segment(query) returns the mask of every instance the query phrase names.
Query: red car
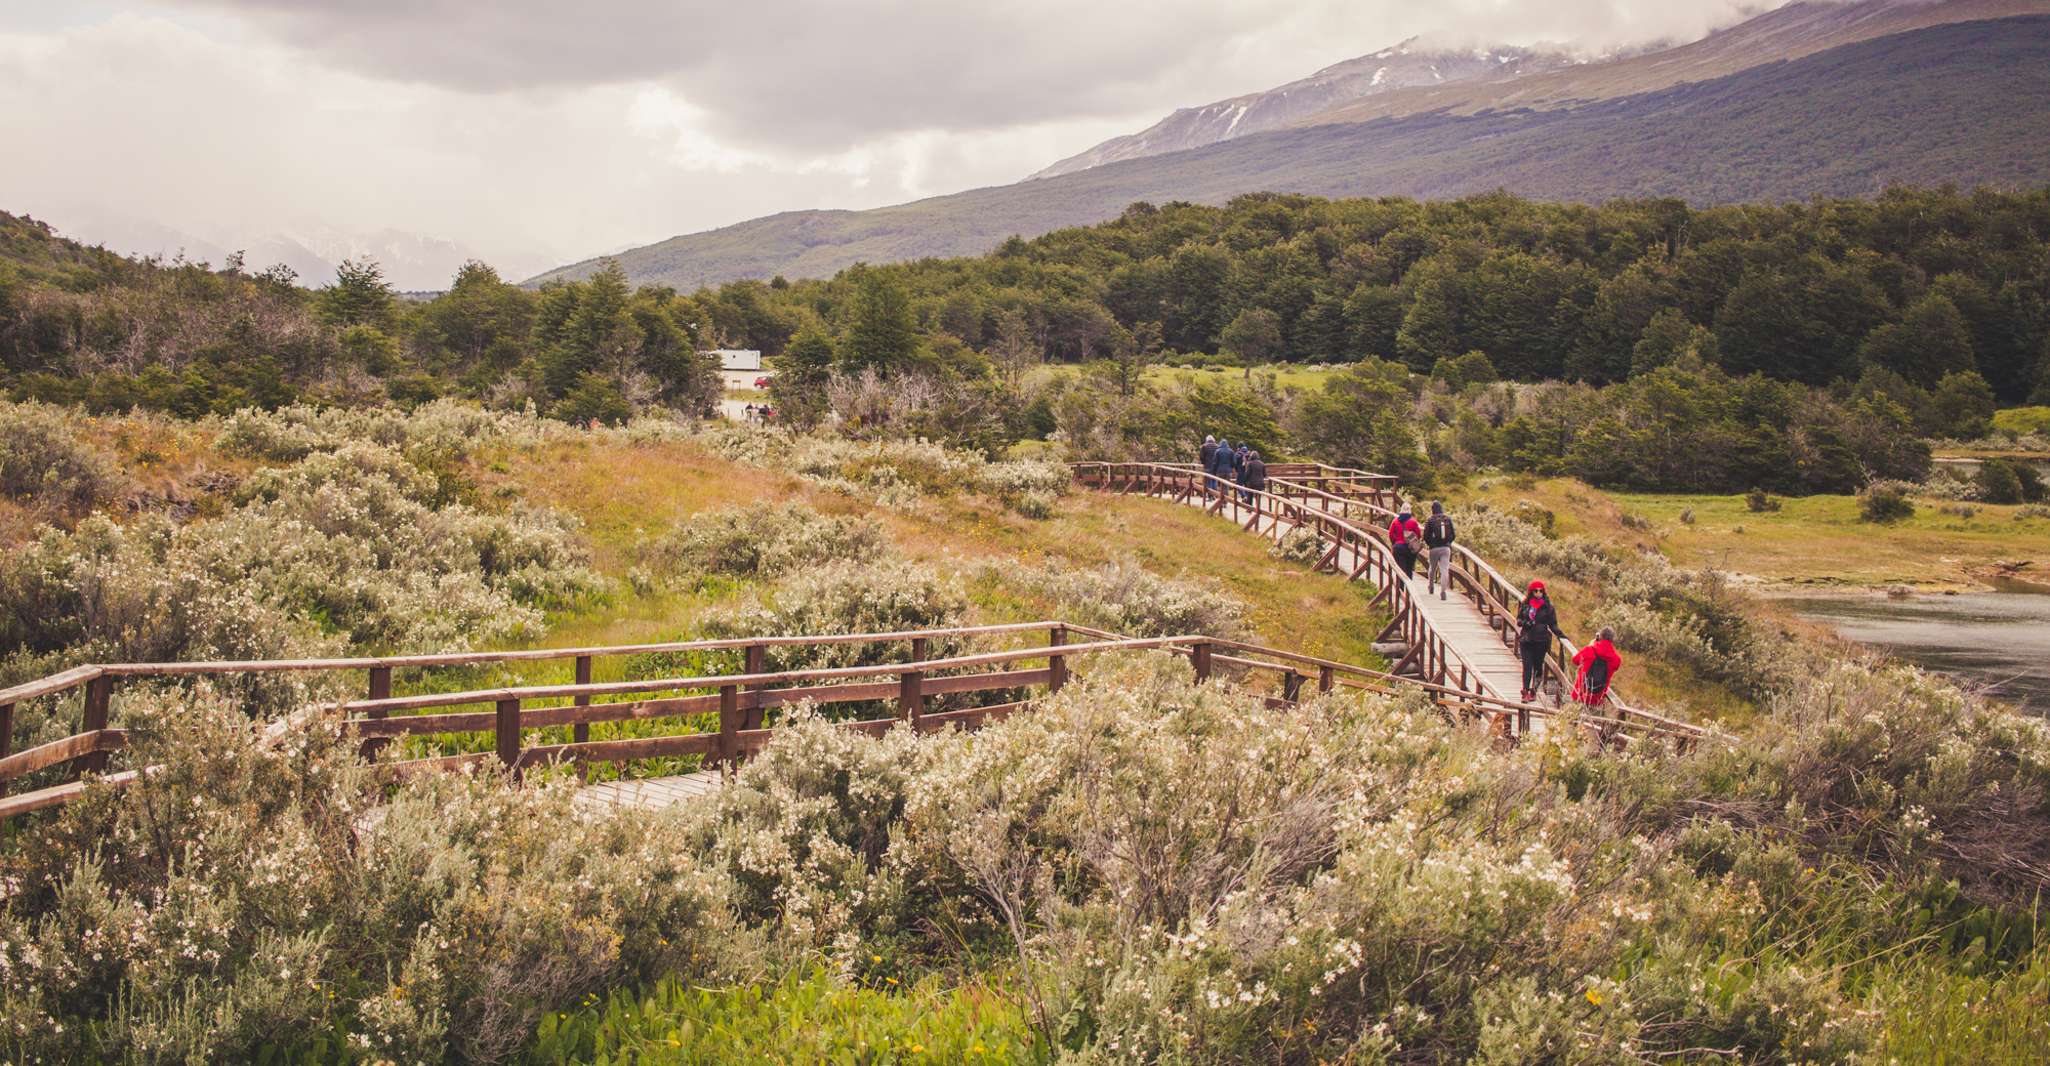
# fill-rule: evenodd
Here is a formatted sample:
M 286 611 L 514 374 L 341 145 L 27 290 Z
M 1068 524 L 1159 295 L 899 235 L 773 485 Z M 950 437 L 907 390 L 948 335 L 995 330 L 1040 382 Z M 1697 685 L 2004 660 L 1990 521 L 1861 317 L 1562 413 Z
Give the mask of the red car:
M 771 378 L 768 376 L 760 376 L 755 379 L 754 384 L 754 388 L 759 389 L 765 389 L 769 387 Z

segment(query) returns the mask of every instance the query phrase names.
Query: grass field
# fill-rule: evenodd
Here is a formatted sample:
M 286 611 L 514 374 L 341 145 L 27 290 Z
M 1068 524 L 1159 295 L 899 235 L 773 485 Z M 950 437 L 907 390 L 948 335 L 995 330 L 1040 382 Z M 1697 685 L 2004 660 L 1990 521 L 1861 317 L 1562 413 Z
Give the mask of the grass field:
M 1345 367 L 1330 365 L 1270 364 L 1251 368 L 1253 378 L 1265 379 L 1271 378 L 1277 387 L 1310 390 L 1321 389 L 1327 377 Z M 1211 382 L 1216 383 L 1243 382 L 1248 379 L 1247 369 L 1239 367 L 1184 368 L 1171 365 L 1156 365 L 1146 368 L 1144 380 L 1157 385 L 1166 385 L 1178 382 Z M 1035 371 L 1041 381 L 1056 377 L 1082 374 L 1085 368 L 1074 364 L 1048 364 Z
M 2050 434 L 2050 406 L 2031 406 L 2007 409 L 1996 412 L 1993 419 L 1993 427 L 1999 431 L 2018 434 Z
M 1861 521 L 1855 496 L 1776 497 L 1781 510 L 1751 513 L 1743 496 L 1606 493 L 1564 478 L 1527 483 L 1500 477 L 1477 483 L 1473 496 L 1505 508 L 1525 499 L 1555 513 L 1560 534 L 1585 534 L 1613 543 L 1657 548 L 1681 566 L 1717 568 L 1778 584 L 1875 587 L 1901 585 L 1935 589 L 1982 587 L 2004 564 L 2029 563 L 2020 573 L 2050 580 L 2050 517 L 2021 518 L 2019 507 L 1970 504 L 1971 515 L 1943 511 L 1944 501 L 1918 500 L 1914 517 L 1888 526 Z M 1625 516 L 1649 522 L 1649 529 L 1626 525 Z

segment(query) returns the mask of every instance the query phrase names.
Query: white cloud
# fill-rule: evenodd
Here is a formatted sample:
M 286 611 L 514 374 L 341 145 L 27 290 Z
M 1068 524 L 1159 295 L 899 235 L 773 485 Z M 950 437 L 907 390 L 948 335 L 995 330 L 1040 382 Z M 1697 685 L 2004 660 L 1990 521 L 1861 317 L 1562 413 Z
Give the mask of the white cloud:
M 1169 109 L 1277 84 L 1414 34 L 1460 32 L 1513 44 L 1551 38 L 1599 48 L 1646 37 L 1695 35 L 1736 10 L 1730 0 L 1450 0 L 1430 6 L 1395 0 L 1309 0 L 1279 9 L 1269 0 L 870 0 L 764 0 L 751 4 L 600 0 L 577 6 L 555 0 L 127 0 L 39 14 L 0 10 L 0 137 L 11 157 L 0 171 L 0 205 L 116 245 L 168 226 L 219 248 L 256 247 L 278 236 L 330 235 L 330 245 L 388 229 L 453 241 L 514 272 L 792 208 L 870 206 L 1014 179 L 1109 136 L 1145 126 Z

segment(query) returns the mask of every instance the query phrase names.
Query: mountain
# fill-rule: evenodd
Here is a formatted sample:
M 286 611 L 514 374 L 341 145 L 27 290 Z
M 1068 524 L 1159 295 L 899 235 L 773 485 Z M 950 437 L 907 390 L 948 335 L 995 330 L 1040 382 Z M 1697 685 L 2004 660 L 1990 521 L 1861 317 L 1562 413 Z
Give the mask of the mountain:
M 2050 13 L 2050 0 L 1805 0 L 1773 9 L 1689 44 L 1623 57 L 1607 62 L 1566 67 L 1526 77 L 1418 87 L 1343 103 L 1297 120 L 1298 125 L 1353 122 L 1430 113 L 1467 114 L 1520 109 L 1541 110 L 1575 106 L 1719 78 L 1772 62 L 1796 59 L 1848 44 L 1945 24 Z
M 1426 49 L 1414 38 L 1395 47 L 1330 66 L 1310 76 L 1267 91 L 1243 95 L 1199 107 L 1180 109 L 1145 131 L 1112 139 L 1037 172 L 1026 180 L 1044 179 L 1118 161 L 1202 147 L 1235 137 L 1273 130 L 1353 102 L 1404 89 L 1462 83 L 1504 81 L 1574 64 L 1578 61 L 1564 51 L 1507 47 L 1452 51 Z
M 333 283 L 337 265 L 344 259 L 377 261 L 387 281 L 401 291 L 443 290 L 465 262 L 485 258 L 473 249 L 445 240 L 390 228 L 367 233 L 319 226 L 293 233 L 239 234 L 197 233 L 155 220 L 103 208 L 63 219 L 62 232 L 85 242 L 102 245 L 126 255 L 205 262 L 219 267 L 240 250 L 246 270 L 259 271 L 280 263 L 291 268 L 301 286 L 318 287 Z M 525 272 L 542 268 L 546 261 L 525 257 L 498 257 L 495 261 L 510 271 Z
M 1870 39 L 1696 83 L 1568 106 L 1420 114 L 1299 126 L 1227 140 L 1198 149 L 1116 162 L 1065 175 L 859 212 L 791 212 L 627 251 L 615 257 L 633 279 L 687 288 L 744 277 L 825 277 L 853 263 L 982 253 L 1009 237 L 1106 220 L 1139 200 L 1219 203 L 1251 190 L 1338 196 L 1448 197 L 1500 188 L 1535 198 L 1590 202 L 1618 196 L 1673 196 L 1700 204 L 1868 195 L 1895 184 L 2026 186 L 2050 179 L 2050 15 L 1948 24 Z M 543 277 L 585 277 L 601 265 L 594 259 Z

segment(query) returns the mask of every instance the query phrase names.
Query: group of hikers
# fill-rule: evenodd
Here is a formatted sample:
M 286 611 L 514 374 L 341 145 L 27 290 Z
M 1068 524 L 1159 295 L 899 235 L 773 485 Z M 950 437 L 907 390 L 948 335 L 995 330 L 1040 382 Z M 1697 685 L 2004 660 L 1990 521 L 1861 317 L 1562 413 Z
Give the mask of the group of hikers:
M 1420 555 L 1427 560 L 1427 595 L 1435 594 L 1443 601 L 1449 599 L 1452 549 L 1457 531 L 1441 501 L 1432 501 L 1430 519 L 1418 524 L 1408 504 L 1398 505 L 1398 514 L 1387 529 L 1391 551 L 1406 580 L 1413 580 Z M 1541 689 L 1554 637 L 1566 641 L 1543 580 L 1532 580 L 1518 608 L 1516 647 L 1522 668 L 1521 701 L 1533 702 Z M 1594 708 L 1607 702 L 1612 682 L 1623 661 L 1614 646 L 1614 629 L 1602 627 L 1593 643 L 1578 650 L 1571 660 L 1577 676 L 1571 699 Z
M 1428 520 L 1418 522 L 1407 504 L 1401 504 L 1386 532 L 1391 551 L 1406 581 L 1413 581 L 1418 560 L 1426 562 L 1426 594 L 1449 601 L 1456 527 L 1441 501 L 1432 501 Z M 1542 687 L 1554 637 L 1565 640 L 1543 580 L 1532 580 L 1517 610 L 1516 648 L 1522 667 L 1521 702 L 1535 702 Z M 1242 500 L 1250 502 L 1252 493 L 1267 488 L 1266 466 L 1258 451 L 1207 435 L 1198 453 L 1207 491 L 1216 491 L 1220 484 L 1236 484 Z M 1571 699 L 1592 708 L 1604 704 L 1623 661 L 1614 646 L 1614 629 L 1603 626 L 1594 642 L 1576 651 L 1571 661 L 1577 672 Z
M 1199 464 L 1206 475 L 1206 489 L 1214 491 L 1220 482 L 1238 485 L 1241 501 L 1250 503 L 1254 492 L 1264 491 L 1266 487 L 1266 466 L 1259 452 L 1242 443 L 1236 446 L 1212 436 L 1207 435 L 1199 451 Z

